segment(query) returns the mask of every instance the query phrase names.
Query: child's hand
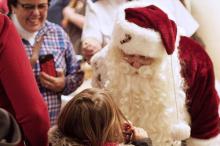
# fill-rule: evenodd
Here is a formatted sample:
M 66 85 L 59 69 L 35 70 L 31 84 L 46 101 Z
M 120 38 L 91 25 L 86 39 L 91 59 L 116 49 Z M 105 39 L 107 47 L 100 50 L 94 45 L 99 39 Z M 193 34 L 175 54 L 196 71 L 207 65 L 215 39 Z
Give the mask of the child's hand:
M 123 133 L 125 144 L 131 143 L 133 139 L 134 132 L 133 125 L 132 127 L 131 123 L 124 123 L 123 128 L 123 132 L 122 130 Z
M 84 40 L 82 43 L 82 53 L 84 57 L 85 57 L 88 62 L 89 62 L 91 57 L 97 52 L 101 49 L 101 44 L 97 41 L 94 39 L 86 39 L 88 40 Z

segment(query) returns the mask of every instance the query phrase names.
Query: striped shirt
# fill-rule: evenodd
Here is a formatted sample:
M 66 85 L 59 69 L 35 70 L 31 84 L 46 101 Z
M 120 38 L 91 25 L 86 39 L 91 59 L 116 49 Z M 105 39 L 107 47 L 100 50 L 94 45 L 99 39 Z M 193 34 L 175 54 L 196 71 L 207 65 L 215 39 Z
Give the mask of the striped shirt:
M 39 61 L 38 59 L 35 65 L 34 64 L 33 70 L 36 79 L 40 90 L 42 95 L 43 96 L 45 101 L 48 106 L 49 114 L 50 118 L 51 126 L 55 124 L 56 122 L 57 117 L 60 111 L 61 105 L 61 95 L 67 95 L 71 93 L 77 89 L 82 83 L 83 81 L 84 73 L 81 71 L 79 62 L 77 61 L 75 53 L 71 43 L 68 36 L 67 35 L 61 27 L 55 24 L 46 21 L 43 27 L 39 30 L 35 40 L 39 39 L 40 36 L 44 35 L 44 39 L 40 49 L 39 56 L 49 54 L 53 54 L 54 58 L 55 64 L 56 69 L 62 69 L 64 70 L 65 78 L 65 87 L 63 91 L 59 93 L 54 92 L 42 86 L 39 79 L 40 69 Z M 33 46 L 26 40 L 22 39 L 25 46 L 27 54 L 29 58 L 29 60 L 32 55 L 32 50 Z

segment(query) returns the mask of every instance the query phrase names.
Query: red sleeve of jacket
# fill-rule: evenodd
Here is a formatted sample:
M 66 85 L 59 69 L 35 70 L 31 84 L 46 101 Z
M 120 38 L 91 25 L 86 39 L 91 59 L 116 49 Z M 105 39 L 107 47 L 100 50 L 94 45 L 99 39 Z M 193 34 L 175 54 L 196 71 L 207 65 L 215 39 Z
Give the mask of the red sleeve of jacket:
M 0 64 L 1 68 L 0 73 L 1 83 L 4 88 L 5 92 L 12 107 L 16 118 L 24 133 L 24 135 L 28 140 L 32 146 L 47 146 L 48 140 L 47 136 L 47 132 L 49 128 L 49 118 L 47 108 L 40 93 L 35 80 L 29 61 L 27 57 L 21 40 L 15 28 L 10 20 L 6 16 L 0 15 Z
M 213 65 L 211 60 L 208 55 L 202 47 L 197 43 L 191 39 L 186 37 L 182 37 L 180 43 L 179 51 L 182 68 L 182 72 L 187 84 L 187 93 L 186 91 L 188 101 L 187 102 L 188 108 L 191 118 L 191 136 L 195 138 L 206 139 L 211 138 L 215 136 L 219 133 L 219 116 L 218 112 L 219 100 L 215 87 L 215 81 Z

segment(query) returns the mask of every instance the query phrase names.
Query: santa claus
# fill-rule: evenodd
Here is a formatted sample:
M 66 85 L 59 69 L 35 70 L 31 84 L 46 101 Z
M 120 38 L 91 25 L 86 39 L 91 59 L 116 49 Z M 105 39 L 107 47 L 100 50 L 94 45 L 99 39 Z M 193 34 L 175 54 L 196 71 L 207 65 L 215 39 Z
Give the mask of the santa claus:
M 119 15 L 116 21 L 111 42 L 108 46 L 94 56 L 91 61 L 94 71 L 93 85 L 97 87 L 103 87 L 111 91 L 118 105 L 127 117 L 134 125 L 142 127 L 147 131 L 152 140 L 154 146 L 180 146 L 182 140 L 186 140 L 186 146 L 220 146 L 219 121 L 220 123 L 218 111 L 219 98 L 215 89 L 214 75 L 212 62 L 206 52 L 198 43 L 191 39 L 182 35 L 184 31 L 176 25 L 170 12 L 159 4 L 156 6 L 138 2 L 131 2 L 123 6 L 119 12 Z

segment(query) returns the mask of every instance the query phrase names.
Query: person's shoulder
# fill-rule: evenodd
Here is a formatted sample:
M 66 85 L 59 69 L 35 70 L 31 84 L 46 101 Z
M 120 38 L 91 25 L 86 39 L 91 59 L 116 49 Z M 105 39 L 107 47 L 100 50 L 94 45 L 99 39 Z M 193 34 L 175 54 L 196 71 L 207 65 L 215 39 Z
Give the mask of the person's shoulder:
M 9 17 L 0 13 L 0 33 L 2 36 L 2 32 L 8 29 L 6 28 L 9 27 L 10 23 L 11 23 L 9 18 L 7 18 Z
M 99 0 L 94 2 L 93 1 L 94 5 L 103 5 L 107 3 L 109 2 L 104 0 L 103 2 L 103 0 Z
M 97 8 L 104 8 L 109 5 L 109 1 L 104 1 L 106 0 L 102 1 L 104 0 L 100 0 L 95 2 L 94 1 L 94 6 Z
M 6 42 L 7 39 L 8 41 L 8 37 L 13 34 L 14 36 L 14 33 L 17 33 L 15 28 L 12 22 L 9 18 L 8 16 L 1 14 L 0 15 L 0 41 L 1 41 L 0 43 L 5 42 Z M 0 45 L 1 47 L 1 43 Z
M 185 36 L 181 36 L 180 40 L 179 47 L 182 51 L 193 52 L 197 52 L 197 54 L 200 53 L 205 53 L 205 48 L 201 45 L 203 44 L 201 44 L 197 41 L 189 37 Z
M 46 28 L 51 29 L 56 29 L 54 30 L 58 29 L 62 29 L 63 28 L 59 25 L 55 23 L 51 22 L 47 20 L 46 19 L 45 26 Z
M 87 3 L 87 5 L 91 12 L 92 11 L 97 13 L 101 11 L 103 10 L 101 9 L 105 9 L 106 6 L 110 4 L 107 4 L 110 2 L 106 1 L 100 0 L 93 2 L 90 0 L 88 0 Z
M 48 130 L 48 135 L 49 143 L 50 143 L 54 146 L 65 146 L 63 145 L 68 146 L 66 145 L 71 146 L 82 146 L 82 145 L 76 142 L 71 138 L 67 137 L 61 132 L 57 126 L 58 125 L 51 127 L 49 131 Z
M 55 23 L 48 21 L 47 22 L 46 20 L 45 25 L 43 29 L 45 29 L 47 31 L 57 33 L 65 33 L 64 29 L 59 25 Z
M 194 64 L 196 62 L 201 65 L 202 65 L 207 68 L 212 67 L 212 62 L 208 54 L 205 49 L 200 43 L 193 39 L 185 36 L 182 36 L 180 40 L 179 47 L 179 52 L 180 58 L 186 61 L 193 62 L 194 60 Z

